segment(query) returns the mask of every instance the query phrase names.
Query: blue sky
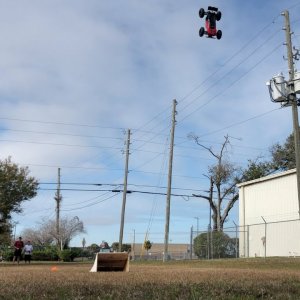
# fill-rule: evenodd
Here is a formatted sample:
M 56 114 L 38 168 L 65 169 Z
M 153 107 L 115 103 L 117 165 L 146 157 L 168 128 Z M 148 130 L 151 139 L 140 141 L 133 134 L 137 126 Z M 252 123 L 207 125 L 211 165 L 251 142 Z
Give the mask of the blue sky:
M 36 226 L 42 217 L 54 218 L 55 214 L 54 192 L 45 188 L 54 188 L 57 180 L 57 168 L 61 167 L 62 183 L 102 183 L 102 189 L 111 189 L 113 184 L 123 184 L 125 158 L 123 153 L 126 129 L 132 129 L 128 181 L 130 189 L 157 192 L 165 192 L 166 182 L 171 111 L 173 98 L 178 100 L 173 172 L 173 192 L 189 195 L 196 191 L 208 189 L 208 182 L 204 175 L 212 161 L 210 156 L 186 137 L 191 131 L 201 137 L 205 145 L 218 149 L 226 134 L 232 137 L 231 160 L 244 167 L 249 159 L 261 156 L 268 158 L 268 149 L 274 142 L 283 142 L 292 130 L 291 112 L 289 108 L 278 110 L 279 106 L 270 101 L 265 82 L 281 71 L 287 76 L 286 48 L 283 44 L 285 36 L 282 30 L 284 19 L 280 14 L 285 8 L 290 10 L 294 46 L 300 47 L 300 1 L 252 1 L 241 4 L 239 0 L 217 1 L 114 1 L 52 0 L 38 1 L 0 1 L 0 33 L 2 40 L 0 51 L 0 129 L 1 159 L 11 155 L 13 162 L 29 166 L 31 173 L 42 183 L 37 197 L 23 204 L 24 212 L 20 215 L 14 215 L 18 235 L 25 228 Z M 109 192 L 63 191 L 62 214 L 70 217 L 77 216 L 84 222 L 87 233 L 75 239 L 71 244 L 79 246 L 84 236 L 88 244 L 118 241 L 122 195 Z M 142 194 L 130 194 L 127 198 L 124 235 L 124 242 L 132 242 L 132 230 L 136 230 L 136 241 L 141 242 L 149 226 L 150 230 L 149 240 L 163 243 L 165 215 L 165 197 Z M 171 197 L 170 242 L 189 242 L 189 231 L 198 216 L 200 229 L 206 228 L 208 221 L 208 204 L 202 199 Z M 224 13 L 217 27 L 224 32 L 221 40 L 201 38 L 197 34 L 204 21 L 198 17 L 198 10 L 209 5 L 216 6 Z M 236 204 L 228 218 L 228 226 L 238 221 Z M 63 188 L 95 189 L 95 186 L 63 185 Z

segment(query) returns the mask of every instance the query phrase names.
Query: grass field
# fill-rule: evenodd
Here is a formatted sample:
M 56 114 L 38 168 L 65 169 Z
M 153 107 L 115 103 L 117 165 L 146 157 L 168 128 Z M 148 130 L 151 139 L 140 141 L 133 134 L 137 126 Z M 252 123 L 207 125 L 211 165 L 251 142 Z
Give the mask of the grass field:
M 0 299 L 300 299 L 300 258 L 287 258 L 285 259 L 248 259 L 204 261 L 177 261 L 165 263 L 159 262 L 130 262 L 130 273 L 88 273 L 93 263 L 68 263 L 48 264 L 34 263 L 30 265 L 6 263 L 0 263 Z

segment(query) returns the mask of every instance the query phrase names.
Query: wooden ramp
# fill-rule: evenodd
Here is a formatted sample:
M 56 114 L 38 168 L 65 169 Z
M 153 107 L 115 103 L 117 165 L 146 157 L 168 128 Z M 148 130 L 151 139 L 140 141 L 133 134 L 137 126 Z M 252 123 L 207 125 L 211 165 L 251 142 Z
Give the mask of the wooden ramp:
M 129 272 L 129 254 L 126 252 L 115 252 L 113 253 L 97 253 L 95 259 L 94 264 L 90 271 L 91 272 Z

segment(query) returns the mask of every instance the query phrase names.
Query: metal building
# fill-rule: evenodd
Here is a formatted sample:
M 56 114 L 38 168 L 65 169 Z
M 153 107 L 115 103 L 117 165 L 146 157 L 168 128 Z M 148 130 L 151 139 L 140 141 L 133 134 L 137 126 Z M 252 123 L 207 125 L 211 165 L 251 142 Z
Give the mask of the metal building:
M 240 257 L 255 257 L 278 256 L 300 256 L 300 223 L 298 209 L 296 169 L 287 171 L 279 173 L 239 184 L 239 224 L 240 228 L 239 237 L 239 253 Z

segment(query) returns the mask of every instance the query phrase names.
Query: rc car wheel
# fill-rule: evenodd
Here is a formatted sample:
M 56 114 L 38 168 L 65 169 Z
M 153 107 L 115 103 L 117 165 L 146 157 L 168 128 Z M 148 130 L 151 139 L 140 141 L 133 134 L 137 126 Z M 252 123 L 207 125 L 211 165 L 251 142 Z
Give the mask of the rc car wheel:
M 219 21 L 220 21 L 222 15 L 221 12 L 222 11 L 218 11 L 216 14 L 216 20 Z
M 199 31 L 199 36 L 202 37 L 204 35 L 205 31 L 204 27 L 201 27 Z
M 221 39 L 222 35 L 222 31 L 220 30 L 218 30 L 216 35 L 218 40 Z
M 205 11 L 202 7 L 199 11 L 199 17 L 202 18 L 203 18 L 205 14 Z

